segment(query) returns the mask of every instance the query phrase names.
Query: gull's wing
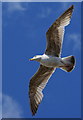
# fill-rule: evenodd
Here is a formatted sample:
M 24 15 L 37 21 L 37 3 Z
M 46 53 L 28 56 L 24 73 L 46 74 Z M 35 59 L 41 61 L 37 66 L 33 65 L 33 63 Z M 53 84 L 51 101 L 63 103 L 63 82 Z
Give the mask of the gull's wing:
M 61 52 L 63 39 L 64 34 L 64 30 L 65 26 L 67 26 L 70 22 L 70 21 L 72 14 L 74 6 L 72 5 L 69 9 L 64 12 L 52 25 L 48 30 L 46 34 L 47 40 L 47 47 L 45 53 L 45 54 L 59 57 Z
M 40 65 L 40 67 L 34 76 L 31 78 L 29 86 L 29 91 L 30 105 L 32 113 L 32 115 L 36 115 L 35 114 L 37 111 L 39 105 L 42 100 L 43 96 L 42 90 L 43 90 L 47 83 L 49 78 L 50 78 L 55 69 L 56 68 L 52 68 L 46 67 L 42 65 Z

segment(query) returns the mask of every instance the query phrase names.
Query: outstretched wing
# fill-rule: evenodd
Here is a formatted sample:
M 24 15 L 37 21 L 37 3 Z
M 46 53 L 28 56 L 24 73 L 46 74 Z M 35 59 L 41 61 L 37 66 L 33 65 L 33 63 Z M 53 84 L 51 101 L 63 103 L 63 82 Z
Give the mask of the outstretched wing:
M 47 83 L 49 78 L 50 78 L 55 69 L 56 68 L 52 68 L 46 67 L 42 65 L 40 65 L 40 67 L 34 76 L 31 78 L 29 86 L 29 91 L 30 105 L 32 113 L 32 115 L 36 115 L 35 114 L 37 111 L 39 105 L 42 100 L 43 96 L 42 90 L 43 90 Z
M 48 30 L 46 34 L 47 40 L 47 47 L 45 53 L 45 54 L 59 57 L 61 52 L 63 39 L 64 34 L 64 30 L 65 26 L 67 26 L 70 22 L 70 21 L 72 14 L 74 6 L 72 5 L 69 9 L 64 12 L 52 25 Z

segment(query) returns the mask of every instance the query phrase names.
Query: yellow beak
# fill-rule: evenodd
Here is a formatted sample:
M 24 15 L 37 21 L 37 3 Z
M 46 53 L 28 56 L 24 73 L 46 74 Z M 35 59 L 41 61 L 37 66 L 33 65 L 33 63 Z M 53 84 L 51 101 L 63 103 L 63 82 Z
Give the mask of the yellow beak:
M 33 59 L 35 58 L 32 58 L 28 60 L 32 61 L 35 60 Z

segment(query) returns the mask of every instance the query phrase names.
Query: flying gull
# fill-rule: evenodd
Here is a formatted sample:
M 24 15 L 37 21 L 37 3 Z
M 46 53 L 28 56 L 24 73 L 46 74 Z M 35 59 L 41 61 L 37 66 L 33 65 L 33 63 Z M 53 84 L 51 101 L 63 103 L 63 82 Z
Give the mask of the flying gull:
M 65 26 L 67 26 L 70 22 L 70 21 L 74 7 L 73 5 L 63 13 L 52 25 L 48 30 L 46 33 L 47 40 L 47 44 L 45 52 L 43 55 L 37 55 L 29 60 L 32 60 L 30 61 L 34 60 L 40 62 L 40 66 L 38 70 L 32 78 L 31 78 L 29 86 L 29 91 L 30 105 L 31 111 L 34 116 L 37 111 L 38 107 L 42 100 L 43 96 L 42 90 L 44 89 L 49 79 L 54 72 L 56 68 L 60 68 L 65 71 L 68 72 L 72 71 L 75 65 L 75 60 L 74 56 L 70 56 L 62 58 L 61 57 L 62 41 L 63 43 L 64 30 Z

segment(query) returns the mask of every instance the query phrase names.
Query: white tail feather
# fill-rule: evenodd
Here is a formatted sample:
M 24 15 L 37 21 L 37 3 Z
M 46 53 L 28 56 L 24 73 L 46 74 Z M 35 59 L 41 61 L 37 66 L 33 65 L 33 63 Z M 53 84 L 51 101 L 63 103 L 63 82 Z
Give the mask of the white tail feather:
M 63 61 L 65 65 L 63 65 L 65 66 L 60 68 L 64 70 L 67 72 L 71 72 L 75 66 L 75 60 L 74 56 L 70 56 L 62 58 Z

